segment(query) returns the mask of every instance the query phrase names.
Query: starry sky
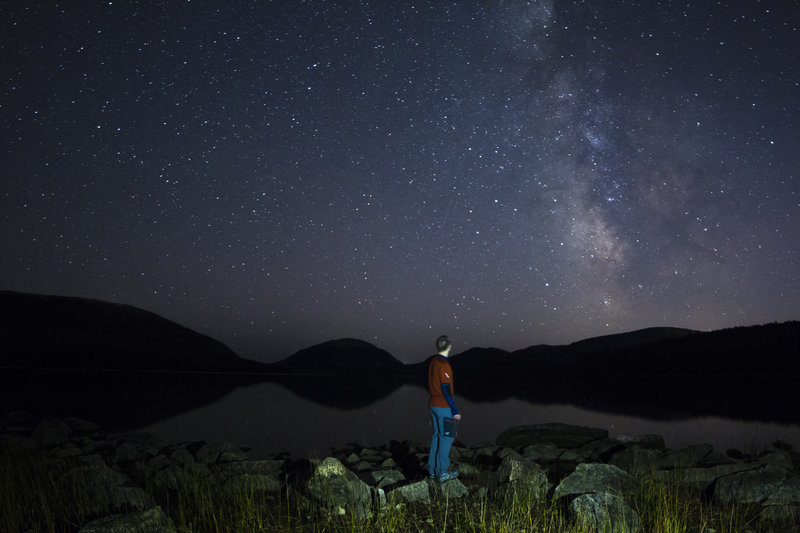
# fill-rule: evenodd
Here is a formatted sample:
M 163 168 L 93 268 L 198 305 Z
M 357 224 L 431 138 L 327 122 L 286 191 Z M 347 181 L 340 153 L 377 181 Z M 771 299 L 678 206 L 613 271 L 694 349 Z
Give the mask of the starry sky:
M 353 336 L 370 342 L 408 363 L 432 354 L 437 335 L 450 334 L 455 353 L 475 345 L 514 350 L 537 344 L 558 344 L 653 326 L 673 326 L 703 330 L 800 319 L 800 6 L 795 2 L 571 2 L 563 1 L 465 2 L 177 1 L 3 2 L 0 9 L 2 175 L 0 179 L 0 289 L 95 298 L 142 307 L 226 343 L 244 357 L 270 362 L 325 340 Z

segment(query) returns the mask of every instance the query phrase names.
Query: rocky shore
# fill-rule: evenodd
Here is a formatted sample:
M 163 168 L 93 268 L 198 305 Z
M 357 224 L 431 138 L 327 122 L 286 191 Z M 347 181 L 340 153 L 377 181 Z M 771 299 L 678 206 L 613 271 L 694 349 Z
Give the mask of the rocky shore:
M 442 485 L 427 479 L 427 443 L 393 441 L 382 444 L 355 442 L 319 458 L 274 457 L 263 460 L 249 460 L 246 448 L 228 443 L 191 442 L 168 443 L 149 433 L 107 433 L 91 422 L 74 418 L 37 420 L 19 411 L 0 417 L 0 455 L 41 453 L 63 470 L 63 482 L 87 493 L 87 518 L 80 528 L 81 532 L 177 531 L 172 520 L 151 494 L 176 492 L 185 482 L 204 478 L 230 492 L 243 489 L 267 501 L 283 493 L 302 500 L 324 513 L 370 519 L 395 506 L 425 503 L 437 498 L 479 500 L 512 490 L 559 503 L 580 521 L 607 531 L 639 531 L 640 517 L 624 496 L 642 472 L 690 488 L 708 501 L 753 507 L 761 524 L 774 524 L 780 531 L 795 531 L 800 524 L 800 454 L 785 443 L 776 441 L 755 455 L 734 450 L 716 451 L 707 443 L 676 450 L 667 449 L 662 436 L 648 435 L 611 438 L 606 430 L 558 424 L 512 427 L 498 436 L 495 445 L 476 448 L 454 445 L 450 458 L 461 476 Z

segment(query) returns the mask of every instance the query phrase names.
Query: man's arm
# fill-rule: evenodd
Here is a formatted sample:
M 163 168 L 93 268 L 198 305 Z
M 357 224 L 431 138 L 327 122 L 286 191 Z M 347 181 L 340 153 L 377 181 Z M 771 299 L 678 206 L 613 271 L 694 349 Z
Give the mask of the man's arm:
M 459 415 L 459 411 L 456 407 L 454 399 L 451 392 L 451 387 L 450 383 L 442 383 L 441 386 L 443 395 L 445 399 L 449 405 L 453 416 Z

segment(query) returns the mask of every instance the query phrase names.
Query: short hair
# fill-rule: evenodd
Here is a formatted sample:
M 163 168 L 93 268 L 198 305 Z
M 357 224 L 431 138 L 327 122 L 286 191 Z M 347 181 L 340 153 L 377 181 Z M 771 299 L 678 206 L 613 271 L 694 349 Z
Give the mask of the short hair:
M 443 336 L 438 337 L 436 341 L 437 351 L 441 352 L 445 350 L 452 345 L 449 339 L 446 335 L 441 335 Z

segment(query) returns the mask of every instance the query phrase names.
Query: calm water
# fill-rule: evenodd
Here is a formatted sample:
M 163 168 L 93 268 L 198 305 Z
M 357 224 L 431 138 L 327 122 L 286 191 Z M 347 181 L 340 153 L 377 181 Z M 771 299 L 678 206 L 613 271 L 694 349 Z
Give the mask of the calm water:
M 414 440 L 428 444 L 430 431 L 426 389 L 421 385 L 422 379 L 390 380 L 304 376 L 294 377 L 127 373 L 23 372 L 0 369 L 0 411 L 24 410 L 38 415 L 75 416 L 94 421 L 110 431 L 149 431 L 170 442 L 202 440 L 248 446 L 256 458 L 287 451 L 297 458 L 318 457 L 349 442 L 360 441 L 378 445 L 394 440 Z M 731 380 L 702 381 L 642 382 L 619 381 L 564 382 L 523 380 L 494 389 L 477 377 L 461 379 L 455 395 L 463 416 L 456 439 L 468 446 L 491 445 L 503 430 L 518 425 L 556 422 L 608 429 L 610 435 L 661 434 L 671 449 L 709 442 L 720 452 L 734 447 L 746 452 L 755 451 L 779 438 L 800 450 L 800 389 L 794 381 L 763 382 L 750 378 Z
M 199 440 L 227 441 L 252 447 L 251 457 L 260 457 L 286 450 L 296 457 L 324 457 L 329 448 L 360 440 L 375 444 L 410 439 L 428 443 L 430 435 L 426 390 L 417 386 L 401 385 L 389 395 L 368 406 L 349 409 L 333 407 L 302 398 L 277 383 L 266 382 L 238 388 L 212 404 L 140 428 L 154 433 L 169 441 Z M 800 424 L 744 421 L 712 416 L 665 420 L 595 411 L 566 404 L 537 405 L 524 400 L 508 399 L 497 402 L 478 402 L 458 397 L 458 403 L 464 417 L 459 425 L 457 439 L 469 446 L 491 444 L 504 429 L 516 425 L 556 422 L 604 428 L 613 436 L 652 433 L 663 435 L 669 448 L 709 442 L 720 452 L 733 447 L 749 452 L 780 438 L 800 450 Z

